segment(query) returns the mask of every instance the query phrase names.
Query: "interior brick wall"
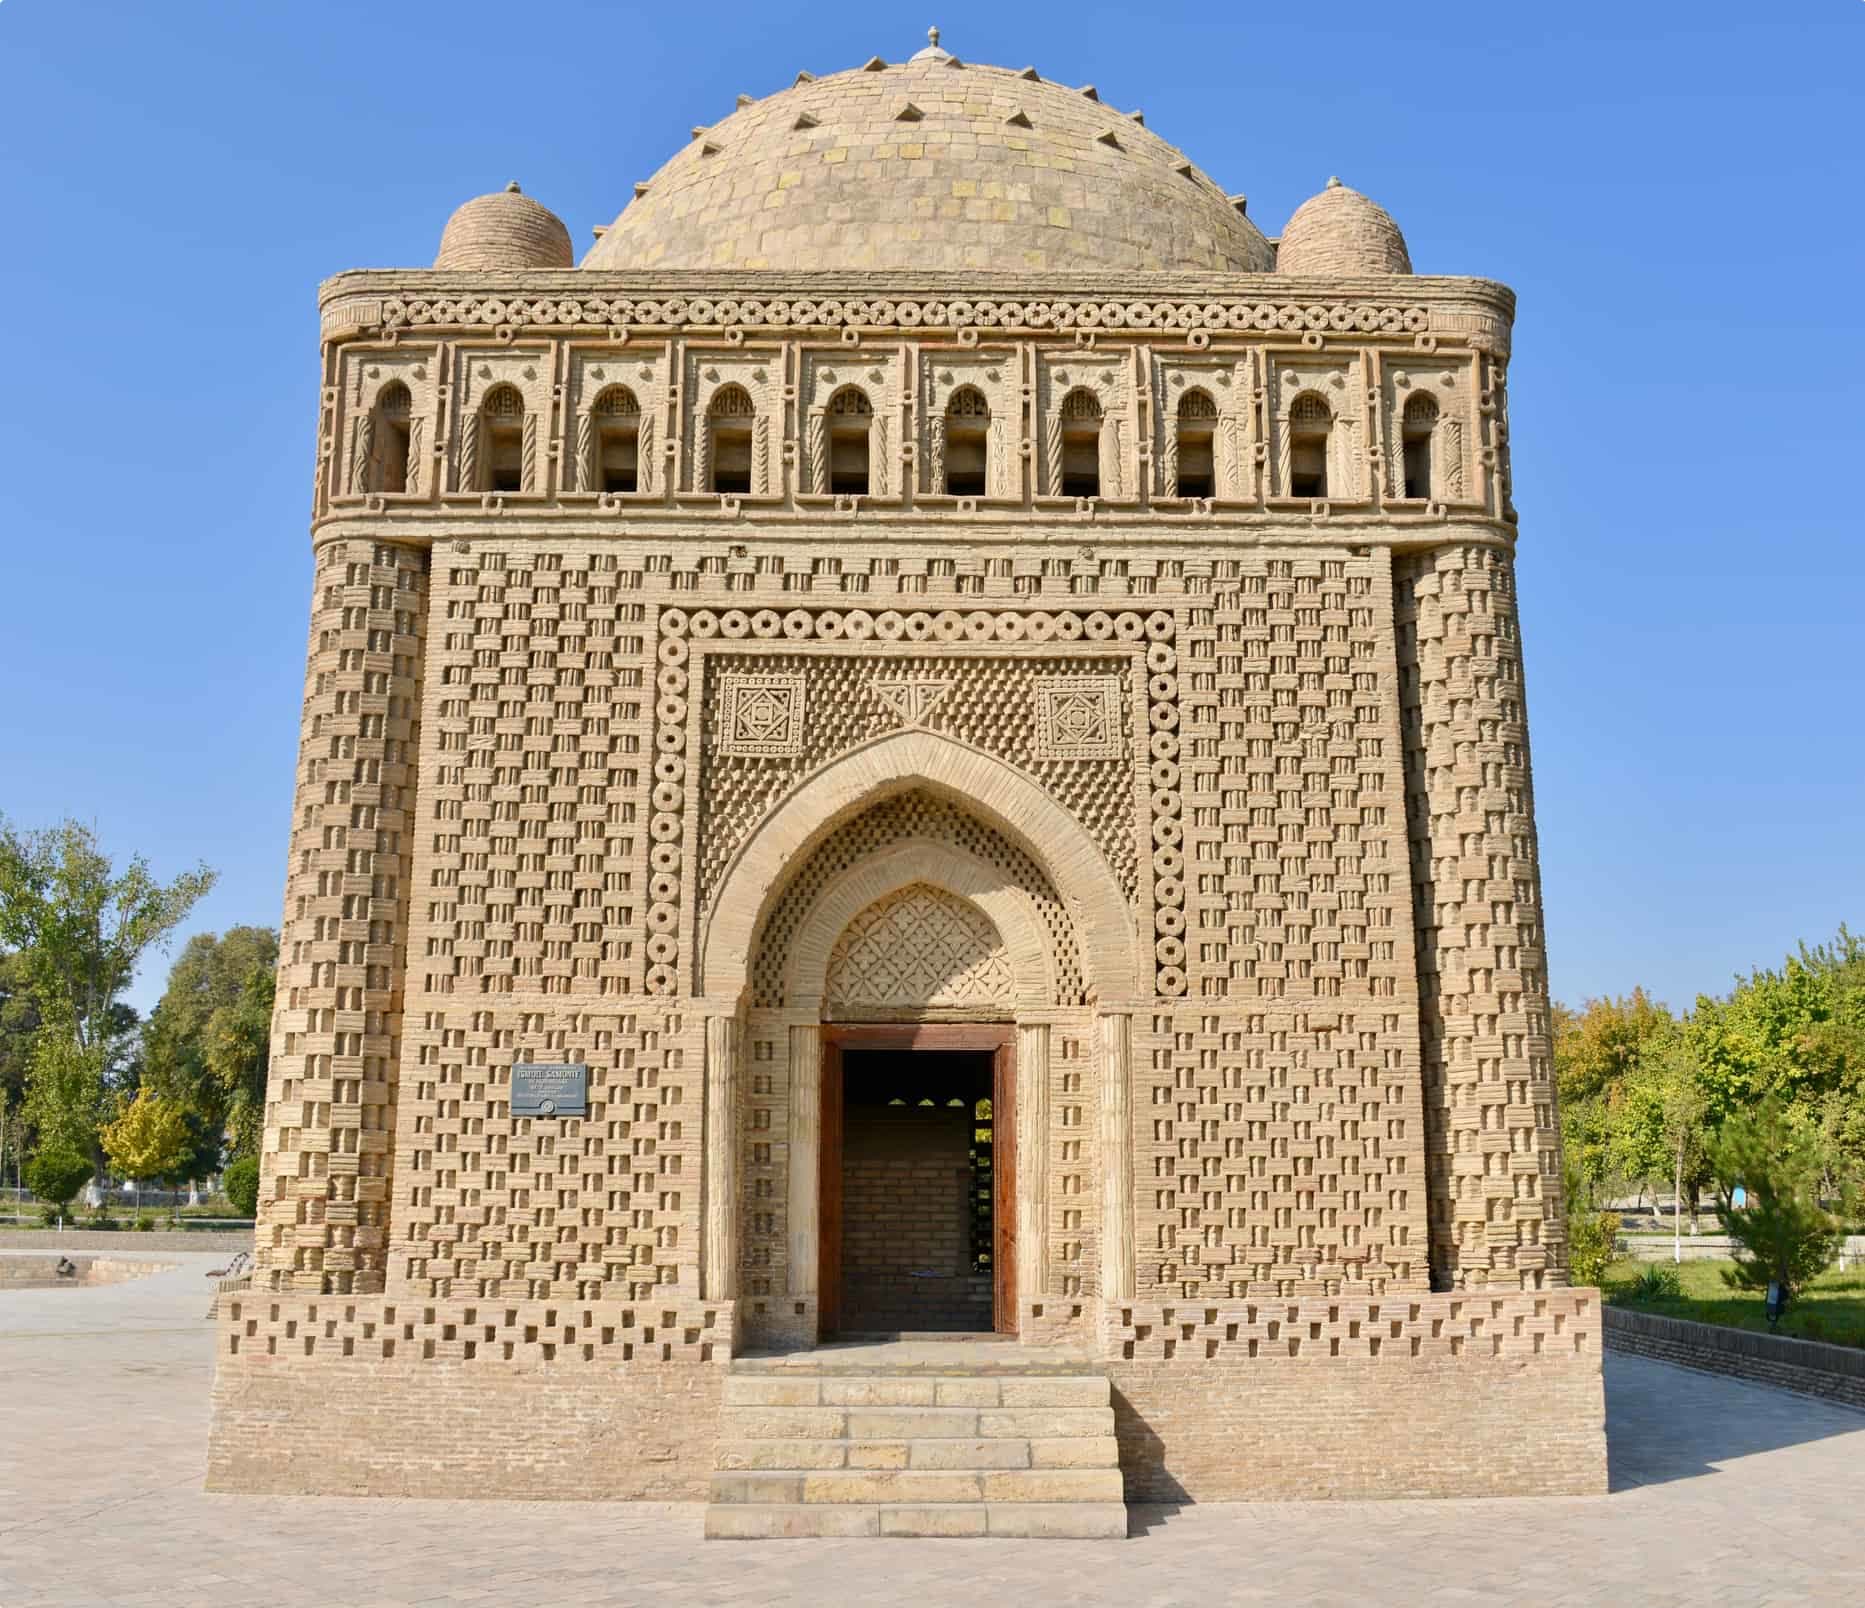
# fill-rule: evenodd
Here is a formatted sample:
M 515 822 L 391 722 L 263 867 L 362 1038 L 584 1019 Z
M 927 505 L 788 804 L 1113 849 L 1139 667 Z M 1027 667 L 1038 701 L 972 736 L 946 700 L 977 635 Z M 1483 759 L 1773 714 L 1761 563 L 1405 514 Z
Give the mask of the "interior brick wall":
M 992 1319 L 992 1280 L 971 1272 L 967 1198 L 971 1183 L 971 1113 L 962 1107 L 849 1106 L 845 1112 L 843 1188 L 843 1326 L 849 1330 L 990 1330 Z

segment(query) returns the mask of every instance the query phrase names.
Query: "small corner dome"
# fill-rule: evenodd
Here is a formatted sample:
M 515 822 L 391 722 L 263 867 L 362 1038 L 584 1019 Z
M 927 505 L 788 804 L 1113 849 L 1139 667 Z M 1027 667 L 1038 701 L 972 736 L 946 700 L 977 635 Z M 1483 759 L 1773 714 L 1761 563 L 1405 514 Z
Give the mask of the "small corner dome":
M 1392 217 L 1375 202 L 1335 178 L 1330 178 L 1326 188 L 1297 208 L 1280 237 L 1275 265 L 1279 273 L 1320 277 L 1365 274 L 1411 274 L 1412 268 L 1404 237 Z
M 524 195 L 515 181 L 504 190 L 471 199 L 455 211 L 446 224 L 434 266 L 436 270 L 485 271 L 536 269 L 566 269 L 573 266 L 573 248 L 565 225 L 552 211 Z

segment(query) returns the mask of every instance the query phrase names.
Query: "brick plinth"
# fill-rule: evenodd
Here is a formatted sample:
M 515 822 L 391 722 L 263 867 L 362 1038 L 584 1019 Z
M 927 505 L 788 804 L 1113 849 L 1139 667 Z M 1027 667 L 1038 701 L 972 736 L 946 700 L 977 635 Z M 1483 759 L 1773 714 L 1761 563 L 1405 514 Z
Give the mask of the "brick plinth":
M 307 1300 L 243 1293 L 222 1298 L 218 1320 L 214 1413 L 206 1482 L 209 1489 L 265 1493 L 608 1500 L 696 1500 L 705 1496 L 733 1327 L 730 1306 L 653 1308 L 612 1303 L 386 1303 L 379 1298 Z
M 1598 1295 L 1591 1289 L 1489 1297 L 1426 1296 L 1374 1301 L 1270 1301 L 1212 1308 L 1119 1309 L 1110 1315 L 1108 1363 L 1128 1502 L 1154 1502 L 1604 1494 L 1607 1482 Z

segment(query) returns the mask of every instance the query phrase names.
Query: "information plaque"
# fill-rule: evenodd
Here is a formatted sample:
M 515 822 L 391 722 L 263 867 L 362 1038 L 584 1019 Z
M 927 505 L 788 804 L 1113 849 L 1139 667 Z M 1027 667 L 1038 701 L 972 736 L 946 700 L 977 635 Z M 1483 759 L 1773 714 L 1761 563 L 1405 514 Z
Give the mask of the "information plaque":
M 513 1117 L 557 1117 L 586 1115 L 588 1070 L 583 1064 L 520 1064 L 513 1065 L 510 1109 Z

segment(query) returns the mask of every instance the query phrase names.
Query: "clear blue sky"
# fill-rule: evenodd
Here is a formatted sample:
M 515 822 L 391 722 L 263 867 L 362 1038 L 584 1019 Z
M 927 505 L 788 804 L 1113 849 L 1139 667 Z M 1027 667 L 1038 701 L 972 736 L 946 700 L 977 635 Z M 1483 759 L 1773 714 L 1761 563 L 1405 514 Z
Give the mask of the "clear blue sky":
M 1249 204 L 1267 233 L 1336 172 L 1394 212 L 1420 270 L 1499 277 L 1520 293 L 1511 398 L 1528 682 L 1554 992 L 1569 1001 L 1642 983 L 1677 1005 L 1865 913 L 1865 548 L 1859 479 L 1865 367 L 1865 4 L 1821 3 L 1043 6 L 782 4 L 639 7 L 614 0 L 296 0 L 0 0 L 0 308 L 0 810 L 24 826 L 77 814 L 166 874 L 203 857 L 223 873 L 196 926 L 279 920 L 306 623 L 319 279 L 350 266 L 426 265 L 451 208 L 514 177 L 567 219 L 580 249 L 696 125 L 794 78 L 912 53 L 933 20 L 960 57 L 1038 69 L 1133 109 Z M 159 960 L 132 995 L 146 1008 L 166 974 Z

